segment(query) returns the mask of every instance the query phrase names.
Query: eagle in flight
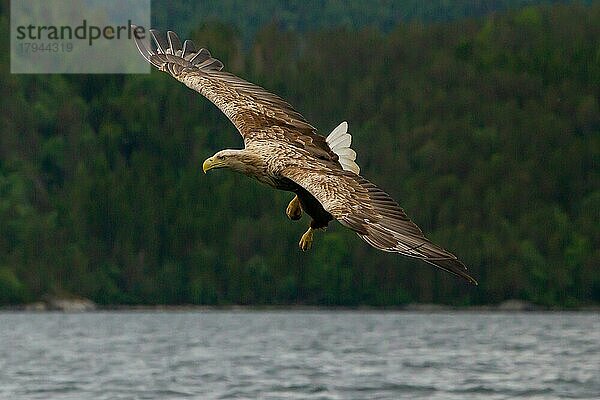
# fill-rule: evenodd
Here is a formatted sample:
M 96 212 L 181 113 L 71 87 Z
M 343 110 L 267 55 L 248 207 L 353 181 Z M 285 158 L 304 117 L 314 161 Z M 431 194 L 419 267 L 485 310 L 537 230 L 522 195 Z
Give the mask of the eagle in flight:
M 342 122 L 326 137 L 319 135 L 314 127 L 286 101 L 262 88 L 223 70 L 224 65 L 203 48 L 198 49 L 190 39 L 182 42 L 175 33 L 168 30 L 166 37 L 152 28 L 149 32 L 155 45 L 146 46 L 139 34 L 134 34 L 136 45 L 142 56 L 150 63 L 204 96 L 218 107 L 233 123 L 243 138 L 245 148 L 221 150 L 203 162 L 203 172 L 218 168 L 227 168 L 253 178 L 274 188 L 295 193 L 286 210 L 287 216 L 293 220 L 299 220 L 304 212 L 311 217 L 310 225 L 300 239 L 299 246 L 304 252 L 311 247 L 315 230 L 326 227 L 334 219 L 357 233 L 363 240 L 378 249 L 420 259 L 450 273 L 463 278 L 474 285 L 478 282 L 466 272 L 467 268 L 456 256 L 429 241 L 418 226 L 409 219 L 402 208 L 386 193 L 360 175 L 360 169 L 355 162 L 356 152 L 350 148 L 351 140 L 347 122 Z

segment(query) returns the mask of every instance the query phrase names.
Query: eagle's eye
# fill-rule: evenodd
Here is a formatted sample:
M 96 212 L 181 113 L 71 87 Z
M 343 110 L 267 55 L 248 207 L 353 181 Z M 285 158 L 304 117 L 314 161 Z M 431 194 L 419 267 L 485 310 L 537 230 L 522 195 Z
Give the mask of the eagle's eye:
M 224 160 L 225 156 L 223 155 L 218 155 L 215 157 L 219 160 Z

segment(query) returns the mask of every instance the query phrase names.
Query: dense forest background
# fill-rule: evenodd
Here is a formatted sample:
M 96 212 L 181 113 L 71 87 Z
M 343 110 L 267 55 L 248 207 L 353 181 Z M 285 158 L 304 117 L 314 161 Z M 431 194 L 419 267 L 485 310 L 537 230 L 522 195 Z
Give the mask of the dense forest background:
M 401 22 L 411 21 L 430 22 L 446 22 L 468 17 L 479 17 L 495 12 L 500 12 L 522 8 L 526 6 L 567 3 L 571 0 L 423 0 L 370 0 L 366 2 L 358 0 L 204 0 L 180 0 L 174 1 L 152 0 L 152 25 L 162 27 L 177 27 L 177 31 L 187 33 L 198 27 L 198 21 L 220 22 L 234 28 L 246 47 L 251 45 L 256 33 L 267 24 L 275 24 L 279 29 L 287 31 L 304 32 L 327 29 L 334 27 L 344 27 L 353 30 L 358 28 L 367 27 L 385 32 L 391 31 Z M 580 4 L 589 4 L 594 0 L 581 0 Z
M 0 43 L 0 103 L 0 304 L 27 302 L 49 295 L 84 296 L 103 304 L 128 303 L 393 305 L 416 301 L 482 305 L 514 297 L 547 305 L 573 306 L 600 302 L 600 23 L 600 2 L 515 7 L 527 2 L 495 1 L 502 13 L 466 12 L 466 0 L 444 15 L 470 18 L 432 18 L 423 9 L 420 15 L 398 14 L 397 19 L 365 2 L 351 3 L 365 23 L 330 24 L 331 12 L 314 13 L 315 26 L 287 23 L 298 12 L 248 25 L 211 14 L 210 21 L 181 19 L 188 1 L 155 4 L 155 19 L 171 23 L 158 26 L 187 31 L 194 41 L 210 49 L 230 70 L 286 98 L 325 135 L 343 120 L 348 120 L 362 174 L 392 195 L 431 239 L 460 256 L 481 284 L 475 288 L 422 262 L 376 251 L 339 225 L 317 235 L 313 250 L 303 254 L 296 245 L 308 221 L 290 222 L 283 212 L 292 195 L 275 191 L 224 170 L 202 175 L 201 161 L 221 148 L 243 146 L 234 128 L 213 105 L 160 71 L 147 75 L 9 75 L 9 41 Z M 8 1 L 1 2 L 0 31 L 8 36 Z M 320 2 L 344 9 L 345 2 Z

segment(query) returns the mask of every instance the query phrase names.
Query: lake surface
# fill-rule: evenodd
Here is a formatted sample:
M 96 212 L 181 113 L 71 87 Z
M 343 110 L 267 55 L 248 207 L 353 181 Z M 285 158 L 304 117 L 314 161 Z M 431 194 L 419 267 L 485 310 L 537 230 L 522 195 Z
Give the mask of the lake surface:
M 50 313 L 0 313 L 0 399 L 362 399 L 556 399 L 561 398 L 598 399 L 600 394 L 600 313 L 521 313 L 513 314 L 456 312 L 432 313 L 337 311 L 207 311 L 203 312 L 105 312 L 74 314 Z

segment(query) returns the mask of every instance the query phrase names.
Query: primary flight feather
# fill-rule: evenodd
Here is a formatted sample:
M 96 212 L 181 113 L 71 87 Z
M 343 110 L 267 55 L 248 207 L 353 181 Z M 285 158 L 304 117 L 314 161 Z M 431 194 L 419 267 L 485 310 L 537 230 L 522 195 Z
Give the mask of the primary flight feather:
M 295 196 L 285 211 L 291 219 L 298 220 L 304 211 L 312 218 L 309 227 L 298 244 L 303 251 L 312 247 L 314 229 L 325 228 L 333 218 L 354 231 L 369 244 L 378 249 L 420 259 L 477 285 L 477 281 L 466 272 L 466 266 L 452 254 L 429 241 L 422 232 L 406 215 L 403 209 L 387 194 L 359 174 L 355 151 L 350 148 L 351 140 L 347 123 L 343 122 L 325 139 L 289 103 L 264 89 L 223 70 L 224 65 L 205 49 L 197 49 L 189 39 L 182 43 L 176 34 L 170 31 L 164 36 L 152 28 L 149 32 L 154 44 L 147 47 L 138 35 L 134 35 L 137 48 L 145 59 L 158 69 L 167 73 L 213 102 L 231 121 L 243 137 L 245 149 L 220 151 L 203 162 L 203 172 L 217 168 L 228 168 L 254 178 L 277 189 L 293 192 Z

